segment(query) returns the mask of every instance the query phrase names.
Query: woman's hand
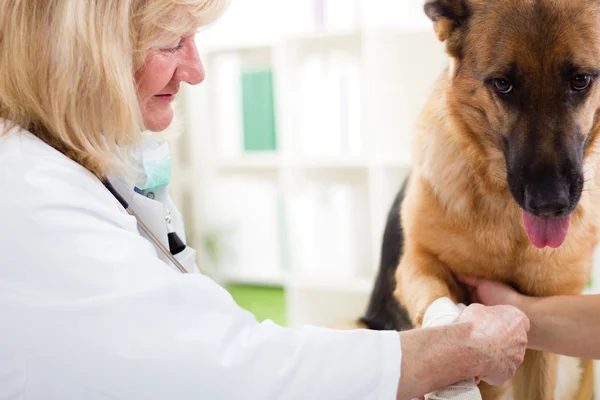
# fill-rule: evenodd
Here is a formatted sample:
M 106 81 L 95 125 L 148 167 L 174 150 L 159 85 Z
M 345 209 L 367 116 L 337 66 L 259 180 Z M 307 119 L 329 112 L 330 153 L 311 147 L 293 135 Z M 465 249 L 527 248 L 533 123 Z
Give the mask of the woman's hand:
M 509 306 L 486 307 L 475 303 L 464 310 L 456 323 L 431 328 L 415 329 L 400 332 L 402 351 L 401 372 L 397 398 L 402 400 L 419 398 L 424 393 L 429 393 L 459 382 L 477 377 L 493 385 L 500 385 L 510 379 L 524 358 L 529 321 L 525 315 L 515 307 Z
M 481 303 L 487 306 L 506 305 L 511 305 L 520 308 L 525 300 L 525 297 L 509 286 L 499 282 L 469 277 L 459 277 L 458 280 L 474 288 L 474 291 L 472 295 L 471 301 L 475 303 Z
M 478 304 L 473 304 L 464 310 L 457 322 L 470 322 L 473 327 L 468 341 L 472 346 L 472 351 L 480 355 L 481 371 L 477 378 L 482 380 L 491 385 L 501 385 L 512 377 L 523 361 L 528 342 L 527 333 L 530 328 L 530 322 L 526 315 L 515 307 L 507 305 L 500 305 L 489 307 Z

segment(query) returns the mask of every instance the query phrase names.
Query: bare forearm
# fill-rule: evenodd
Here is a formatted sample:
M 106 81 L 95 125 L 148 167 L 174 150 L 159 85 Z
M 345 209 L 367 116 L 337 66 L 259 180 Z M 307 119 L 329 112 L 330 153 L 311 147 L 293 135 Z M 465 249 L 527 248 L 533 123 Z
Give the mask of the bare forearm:
M 466 379 L 473 378 L 478 375 L 482 369 L 483 357 L 469 345 L 472 326 L 466 322 L 437 328 L 421 329 L 401 332 L 402 355 L 401 374 L 399 386 L 398 399 L 412 399 Z
M 517 305 L 529 317 L 531 324 L 531 329 L 529 333 L 529 347 L 533 349 L 589 359 L 600 359 L 600 315 L 600 295 L 560 296 L 541 298 L 532 298 L 522 297 Z

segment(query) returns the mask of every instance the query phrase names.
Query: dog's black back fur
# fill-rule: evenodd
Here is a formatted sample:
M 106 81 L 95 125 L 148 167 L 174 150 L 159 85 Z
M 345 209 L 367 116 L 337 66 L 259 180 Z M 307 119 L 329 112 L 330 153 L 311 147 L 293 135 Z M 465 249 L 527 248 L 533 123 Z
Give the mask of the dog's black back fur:
M 400 212 L 406 189 L 408 177 L 404 182 L 393 203 L 388 213 L 381 249 L 379 270 L 366 313 L 359 321 L 370 329 L 375 330 L 394 330 L 399 331 L 413 329 L 412 324 L 404 307 L 400 305 L 394 297 L 395 283 L 395 274 L 403 249 L 404 236 L 401 224 Z

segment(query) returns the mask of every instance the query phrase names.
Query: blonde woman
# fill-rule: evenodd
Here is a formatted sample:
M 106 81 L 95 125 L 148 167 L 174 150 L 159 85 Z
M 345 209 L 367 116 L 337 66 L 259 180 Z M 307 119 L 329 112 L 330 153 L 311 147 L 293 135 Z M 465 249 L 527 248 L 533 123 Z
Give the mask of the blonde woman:
M 266 322 L 261 324 L 235 304 L 227 292 L 196 270 L 193 249 L 186 246 L 180 217 L 168 195 L 169 155 L 162 141 L 141 135 L 145 131 L 160 132 L 169 126 L 173 118 L 171 104 L 182 84 L 198 85 L 205 77 L 194 40 L 197 29 L 217 20 L 226 5 L 219 0 L 0 0 L 0 313 L 0 399 L 97 399 L 407 399 L 475 375 L 499 384 L 510 377 L 523 356 L 528 321 L 512 307 L 468 308 L 457 326 L 408 332 L 338 331 L 315 328 L 292 330 Z

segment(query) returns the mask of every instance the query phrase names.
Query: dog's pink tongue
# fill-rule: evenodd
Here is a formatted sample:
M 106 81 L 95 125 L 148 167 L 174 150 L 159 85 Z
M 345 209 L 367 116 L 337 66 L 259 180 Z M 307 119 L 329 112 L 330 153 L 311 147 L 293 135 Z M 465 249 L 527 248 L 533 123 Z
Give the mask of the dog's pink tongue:
M 532 244 L 538 248 L 543 248 L 546 246 L 553 248 L 557 248 L 562 245 L 566 237 L 570 223 L 570 216 L 562 217 L 539 217 L 523 212 L 523 220 L 526 232 Z

